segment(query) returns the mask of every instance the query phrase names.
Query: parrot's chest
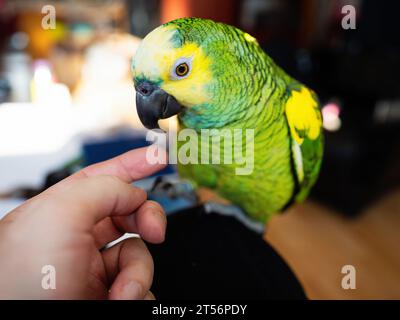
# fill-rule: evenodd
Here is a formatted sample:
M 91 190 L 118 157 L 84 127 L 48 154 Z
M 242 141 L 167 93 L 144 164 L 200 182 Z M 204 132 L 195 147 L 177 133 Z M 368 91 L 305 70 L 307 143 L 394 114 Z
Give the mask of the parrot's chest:
M 267 130 L 255 130 L 253 136 L 247 135 L 245 131 L 240 134 L 240 140 L 234 133 L 225 135 L 225 140 L 217 141 L 216 140 L 206 143 L 200 139 L 191 142 L 192 160 L 197 159 L 191 163 L 181 163 L 179 157 L 179 151 L 182 146 L 187 151 L 184 144 L 189 142 L 178 142 L 178 165 L 180 175 L 193 181 L 198 185 L 214 189 L 221 195 L 240 206 L 252 215 L 259 215 L 261 211 L 266 212 L 278 211 L 291 197 L 294 186 L 290 160 L 290 142 L 288 138 L 288 129 L 283 119 Z M 205 152 L 209 156 L 204 156 Z

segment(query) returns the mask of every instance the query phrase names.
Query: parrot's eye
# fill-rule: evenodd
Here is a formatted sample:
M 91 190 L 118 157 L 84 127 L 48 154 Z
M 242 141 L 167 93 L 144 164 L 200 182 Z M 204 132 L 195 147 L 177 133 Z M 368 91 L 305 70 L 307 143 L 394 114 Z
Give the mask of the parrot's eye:
M 185 78 L 190 74 L 191 70 L 191 58 L 179 58 L 175 63 L 171 71 L 170 77 L 174 80 L 179 80 Z
M 186 75 L 189 71 L 189 66 L 185 63 L 181 63 L 183 64 L 178 65 L 175 70 L 176 74 L 181 77 Z

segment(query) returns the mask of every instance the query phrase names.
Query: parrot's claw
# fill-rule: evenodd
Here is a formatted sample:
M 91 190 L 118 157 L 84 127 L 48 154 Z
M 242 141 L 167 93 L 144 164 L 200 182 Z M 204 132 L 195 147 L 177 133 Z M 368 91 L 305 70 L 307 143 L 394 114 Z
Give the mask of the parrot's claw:
M 204 209 L 206 213 L 216 213 L 227 216 L 232 216 L 242 223 L 248 228 L 253 231 L 259 234 L 263 234 L 266 226 L 262 223 L 252 220 L 246 215 L 242 209 L 237 206 L 233 205 L 228 205 L 210 201 L 205 203 L 204 204 Z
M 157 194 L 161 193 L 161 194 L 165 195 L 171 199 L 176 199 L 182 197 L 191 201 L 197 202 L 197 195 L 193 186 L 189 181 L 169 179 L 167 179 L 163 176 L 158 176 L 155 180 L 153 185 L 150 191 L 153 194 Z

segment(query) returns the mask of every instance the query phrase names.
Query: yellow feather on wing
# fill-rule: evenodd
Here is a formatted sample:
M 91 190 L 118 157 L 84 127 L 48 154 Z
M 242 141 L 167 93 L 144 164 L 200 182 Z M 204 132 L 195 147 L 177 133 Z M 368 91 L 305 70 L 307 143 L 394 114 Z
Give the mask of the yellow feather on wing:
M 320 111 L 318 107 L 318 103 L 312 91 L 302 85 L 299 91 L 295 89 L 291 91 L 291 95 L 286 103 L 285 112 L 293 142 L 292 145 L 292 153 L 298 180 L 301 184 L 304 181 L 304 175 L 303 152 L 301 147 L 305 139 L 308 139 L 312 141 L 320 137 L 322 125 L 322 119 Z
M 322 120 L 317 102 L 313 96 L 311 90 L 307 89 L 306 87 L 302 86 L 300 91 L 293 90 L 286 104 L 285 110 L 286 114 L 292 137 L 294 138 L 299 145 L 301 145 L 305 137 L 314 140 L 320 135 Z

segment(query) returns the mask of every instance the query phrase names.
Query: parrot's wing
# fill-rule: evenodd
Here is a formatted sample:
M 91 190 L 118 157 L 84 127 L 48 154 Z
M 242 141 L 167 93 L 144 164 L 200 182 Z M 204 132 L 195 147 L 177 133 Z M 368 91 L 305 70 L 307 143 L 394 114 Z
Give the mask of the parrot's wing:
M 311 188 L 317 179 L 321 163 L 323 150 L 322 123 L 322 117 L 318 105 L 318 100 L 314 92 L 302 85 L 297 84 L 295 88 L 291 89 L 285 107 L 285 112 L 291 138 L 292 154 L 292 159 L 298 185 L 298 191 L 294 198 L 298 201 L 303 201 L 307 196 Z

